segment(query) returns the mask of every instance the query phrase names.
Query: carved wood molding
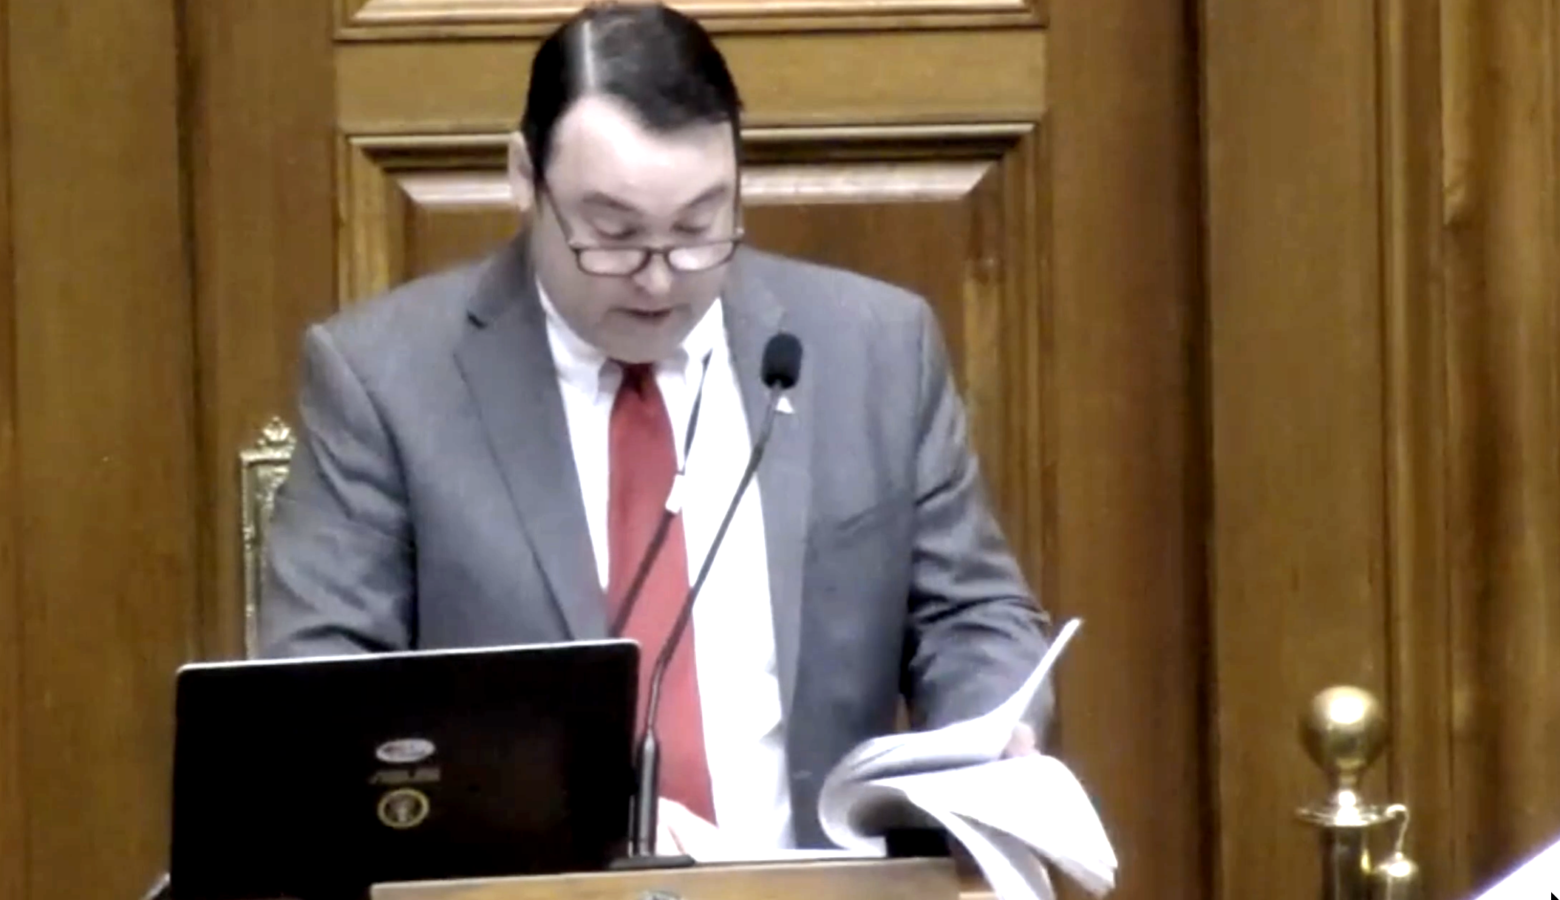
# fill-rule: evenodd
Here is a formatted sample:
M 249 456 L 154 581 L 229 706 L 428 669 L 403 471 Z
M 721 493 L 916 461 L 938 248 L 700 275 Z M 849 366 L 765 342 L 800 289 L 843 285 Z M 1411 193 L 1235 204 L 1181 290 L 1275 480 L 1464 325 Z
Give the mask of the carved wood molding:
M 712 31 L 779 31 L 806 27 L 832 30 L 1011 25 L 1043 26 L 1046 21 L 1046 0 L 747 0 L 684 0 L 675 6 L 705 21 Z M 461 36 L 538 36 L 579 9 L 582 4 L 547 0 L 337 0 L 338 34 L 349 39 L 454 37 Z
M 1053 47 L 1046 30 L 1031 28 L 990 29 L 974 36 L 956 29 L 916 30 L 885 28 L 864 34 L 736 34 L 722 40 L 722 48 L 736 78 L 741 82 L 745 107 L 744 126 L 846 125 L 859 123 L 940 124 L 949 122 L 1038 121 L 1051 108 L 1046 98 Z M 336 43 L 336 129 L 347 135 L 468 134 L 513 130 L 525 105 L 525 83 L 536 44 L 522 40 L 378 40 Z
M 1412 847 L 1438 897 L 1464 894 L 1446 889 L 1448 883 L 1465 880 L 1452 835 L 1456 827 L 1450 808 L 1451 747 L 1455 699 L 1448 690 L 1451 594 L 1448 577 L 1451 534 L 1445 468 L 1447 461 L 1447 306 L 1437 270 L 1443 213 L 1440 149 L 1441 116 L 1434 85 L 1439 82 L 1438 5 L 1381 0 L 1377 33 L 1379 160 L 1380 171 L 1382 380 L 1384 439 L 1385 596 L 1390 690 L 1385 698 L 1390 728 L 1389 790 L 1413 812 Z
M 748 129 L 744 134 L 744 198 L 757 205 L 937 201 L 967 196 L 983 177 L 1033 135 L 1035 122 L 904 126 L 868 126 Z M 346 138 L 340 158 L 340 216 L 338 298 L 343 303 L 387 290 L 404 275 L 405 222 L 411 209 L 468 206 L 501 208 L 512 201 L 505 173 L 506 134 L 481 133 L 448 135 L 355 136 Z
M 507 137 L 499 133 L 443 136 L 352 137 L 345 140 L 339 166 L 338 302 L 342 304 L 387 290 L 406 270 L 401 256 L 405 246 L 405 222 L 409 209 L 419 202 L 435 205 L 447 204 L 457 197 L 497 206 L 507 204 L 510 194 L 504 175 Z
M 1560 452 L 1560 207 L 1560 81 L 1560 20 L 1549 0 L 1442 0 L 1440 129 L 1445 141 L 1440 171 L 1444 193 L 1441 258 L 1445 410 L 1441 452 L 1447 556 L 1450 721 L 1449 769 L 1457 888 L 1476 890 L 1545 845 L 1560 831 L 1560 755 L 1553 746 L 1560 724 Z
M 1433 4 L 1381 0 L 1379 22 L 1385 433 L 1389 453 L 1386 483 L 1388 624 L 1392 683 L 1393 785 L 1415 807 L 1415 844 L 1436 897 L 1474 893 L 1550 839 L 1560 824 L 1560 760 L 1551 743 L 1560 719 L 1560 667 L 1553 662 L 1560 634 L 1560 465 L 1560 268 L 1553 249 L 1560 240 L 1560 193 L 1552 174 L 1560 169 L 1560 20 L 1539 0 L 1444 0 Z

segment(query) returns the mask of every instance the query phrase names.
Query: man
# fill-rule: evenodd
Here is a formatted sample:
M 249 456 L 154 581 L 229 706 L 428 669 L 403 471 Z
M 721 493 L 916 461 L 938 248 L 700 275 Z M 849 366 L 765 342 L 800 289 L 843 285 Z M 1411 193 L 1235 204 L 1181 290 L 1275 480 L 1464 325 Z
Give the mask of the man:
M 660 5 L 586 7 L 540 46 L 509 168 L 517 201 L 534 212 L 514 242 L 474 265 L 418 280 L 309 329 L 304 345 L 300 443 L 271 520 L 261 626 L 267 655 L 300 655 L 603 638 L 619 617 L 653 660 L 734 493 L 769 396 L 758 375 L 764 344 L 783 330 L 804 346 L 800 379 L 776 419 L 764 460 L 721 545 L 667 677 L 660 713 L 664 788 L 685 836 L 705 827 L 747 850 L 827 846 L 815 813 L 822 778 L 859 741 L 893 730 L 901 695 L 916 727 L 933 727 L 991 710 L 1029 675 L 1046 645 L 1045 624 L 987 506 L 940 334 L 926 302 L 880 282 L 743 248 L 738 151 L 740 99 L 719 51 L 693 20 Z M 632 609 L 621 608 L 679 471 L 683 501 Z M 1028 750 L 1047 719 L 1048 694 L 1014 747 Z

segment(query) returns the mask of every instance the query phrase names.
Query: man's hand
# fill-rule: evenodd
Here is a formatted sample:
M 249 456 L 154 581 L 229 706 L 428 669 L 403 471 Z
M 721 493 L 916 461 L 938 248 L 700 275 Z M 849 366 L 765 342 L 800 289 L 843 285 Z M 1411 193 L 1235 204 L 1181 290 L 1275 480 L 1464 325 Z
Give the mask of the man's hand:
M 1003 758 L 1010 758 L 1028 755 L 1035 755 L 1039 754 L 1037 738 L 1033 729 L 1029 724 L 1020 723 L 1015 728 L 1008 744 L 1003 752 Z

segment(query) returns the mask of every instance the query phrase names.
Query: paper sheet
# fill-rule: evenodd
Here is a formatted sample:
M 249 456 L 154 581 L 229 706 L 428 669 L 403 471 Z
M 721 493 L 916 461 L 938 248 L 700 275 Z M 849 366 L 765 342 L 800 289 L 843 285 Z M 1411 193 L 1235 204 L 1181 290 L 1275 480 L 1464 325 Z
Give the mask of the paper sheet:
M 865 741 L 842 759 L 831 772 L 822 789 L 827 795 L 831 782 L 839 783 L 988 762 L 1000 758 L 1015 729 L 1032 706 L 1041 686 L 1082 623 L 1074 618 L 1061 628 L 1033 672 L 1019 689 L 998 707 L 987 714 L 930 731 L 892 734 Z
M 1096 897 L 1114 888 L 1118 861 L 1095 808 L 1077 778 L 1061 761 L 1048 756 L 1028 755 L 967 768 L 905 776 L 879 782 L 883 787 L 899 791 L 908 801 L 923 809 L 932 807 L 950 810 L 985 830 L 1010 837 L 1059 868 Z
M 1002 760 L 1003 751 L 1055 664 L 1081 624 L 1077 619 L 1066 622 L 1025 684 L 991 713 L 928 732 L 891 735 L 865 742 L 847 755 L 825 780 L 819 802 L 820 822 L 828 839 L 851 852 L 862 853 L 881 847 L 880 835 L 889 828 L 938 823 L 967 849 L 1000 900 L 1051 900 L 1054 894 L 1042 860 L 1051 862 L 1096 897 L 1114 888 L 1117 860 L 1101 822 L 1082 785 L 1061 761 L 1037 754 Z

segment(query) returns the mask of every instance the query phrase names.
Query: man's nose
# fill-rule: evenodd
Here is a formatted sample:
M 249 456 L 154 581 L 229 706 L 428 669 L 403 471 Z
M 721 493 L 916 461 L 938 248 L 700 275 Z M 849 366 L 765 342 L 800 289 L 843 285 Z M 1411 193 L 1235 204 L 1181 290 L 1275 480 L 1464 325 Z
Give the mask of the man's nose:
M 649 295 L 658 297 L 666 295 L 670 290 L 675 274 L 661 254 L 653 254 L 644 268 L 635 275 L 635 281 L 640 290 Z

